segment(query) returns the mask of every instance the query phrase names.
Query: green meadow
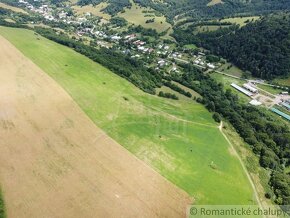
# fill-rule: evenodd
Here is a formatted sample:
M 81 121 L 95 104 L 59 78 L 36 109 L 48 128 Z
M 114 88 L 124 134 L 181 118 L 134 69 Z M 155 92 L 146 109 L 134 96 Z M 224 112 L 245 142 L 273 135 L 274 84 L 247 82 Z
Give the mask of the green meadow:
M 142 7 L 132 1 L 131 0 L 132 7 L 130 8 L 126 8 L 122 14 L 122 12 L 117 15 L 127 20 L 130 23 L 143 26 L 145 28 L 150 28 L 155 29 L 158 33 L 163 32 L 169 29 L 169 33 L 172 33 L 171 25 L 167 22 L 165 16 L 157 16 L 153 13 L 154 11 L 153 9 L 149 8 Z M 154 22 L 146 23 L 147 20 L 151 19 L 154 18 Z
M 148 164 L 166 178 L 193 196 L 196 204 L 256 204 L 250 184 L 237 158 L 230 151 L 230 146 L 219 131 L 218 124 L 214 122 L 209 112 L 201 105 L 193 101 L 183 100 L 178 101 L 161 98 L 144 93 L 130 83 L 100 65 L 77 53 L 68 48 L 38 36 L 28 30 L 0 27 L 0 34 L 7 39 L 66 90 L 95 124 L 101 128 L 109 135 L 136 156 Z

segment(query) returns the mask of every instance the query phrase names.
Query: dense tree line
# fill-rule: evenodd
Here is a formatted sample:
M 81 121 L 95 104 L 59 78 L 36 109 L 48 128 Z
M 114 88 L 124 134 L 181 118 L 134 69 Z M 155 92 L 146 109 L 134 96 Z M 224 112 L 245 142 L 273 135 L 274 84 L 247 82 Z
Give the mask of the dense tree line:
M 118 17 L 113 17 L 113 19 L 112 17 L 110 21 L 111 23 L 112 24 L 122 27 L 127 25 L 128 23 L 124 18 Z
M 136 26 L 130 26 L 128 29 L 128 33 L 137 33 L 135 32 L 139 33 L 144 36 L 150 36 L 156 38 L 160 35 L 158 33 L 155 29 L 149 28 L 145 28 L 140 25 Z
M 286 205 L 290 204 L 290 175 L 283 171 L 285 168 L 290 166 L 290 131 L 289 126 L 282 122 L 278 122 L 275 118 L 257 107 L 246 105 L 239 103 L 238 96 L 232 93 L 229 89 L 224 91 L 222 83 L 218 84 L 215 80 L 204 74 L 196 68 L 190 65 L 184 65 L 185 73 L 181 76 L 172 76 L 172 79 L 194 90 L 204 97 L 197 100 L 205 105 L 208 110 L 215 113 L 214 119 L 218 121 L 220 116 L 229 121 L 243 139 L 247 143 L 252 147 L 254 153 L 259 156 L 261 166 L 271 170 L 271 177 L 270 184 L 276 196 L 275 200 L 277 204 L 282 204 Z
M 159 97 L 168 98 L 175 100 L 178 100 L 179 99 L 175 94 L 163 92 L 164 91 L 160 91 L 158 94 Z
M 171 81 L 168 81 L 164 82 L 164 85 L 170 88 L 175 91 L 181 93 L 179 94 L 185 95 L 185 96 L 190 98 L 191 96 L 192 98 L 192 94 L 189 92 L 188 92 L 181 88 L 177 85 L 173 83 L 169 82 Z
M 122 77 L 126 78 L 127 80 L 131 82 L 142 90 L 148 93 L 155 94 L 155 88 L 162 86 L 162 78 L 160 74 L 154 72 L 150 69 L 145 68 L 143 63 L 138 60 L 133 59 L 113 49 L 107 49 L 105 48 L 97 49 L 76 41 L 63 34 L 64 35 L 57 35 L 54 31 L 50 29 L 40 28 L 35 28 L 36 32 L 45 37 L 56 42 L 69 47 L 106 67 Z
M 174 36 L 179 42 L 183 44 L 190 42 L 208 49 L 215 54 L 222 56 L 232 62 L 243 70 L 251 72 L 254 76 L 267 79 L 271 79 L 280 76 L 287 76 L 290 72 L 290 21 L 290 15 L 283 13 L 284 14 L 269 15 L 264 17 L 256 22 L 252 22 L 241 28 L 234 26 L 227 28 L 223 28 L 216 31 L 201 33 L 194 35 L 189 33 L 193 30 L 190 28 L 185 31 L 183 30 L 176 30 Z

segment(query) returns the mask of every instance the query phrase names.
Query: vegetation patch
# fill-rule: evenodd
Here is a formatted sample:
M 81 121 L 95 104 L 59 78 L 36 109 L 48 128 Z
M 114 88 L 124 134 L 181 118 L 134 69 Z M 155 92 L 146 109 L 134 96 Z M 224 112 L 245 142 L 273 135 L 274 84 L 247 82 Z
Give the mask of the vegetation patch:
M 251 22 L 257 21 L 260 17 L 258 16 L 251 16 L 247 17 L 236 17 L 221 19 L 220 22 L 228 22 L 233 24 L 237 24 L 242 27 Z
M 145 8 L 138 5 L 132 2 L 132 6 L 131 8 L 127 8 L 122 12 L 117 15 L 124 18 L 128 21 L 128 22 L 136 25 L 140 25 L 145 28 L 150 28 L 154 29 L 160 33 L 169 30 L 170 34 L 172 31 L 171 26 L 170 24 L 166 22 L 166 18 L 163 16 L 157 16 L 153 13 L 151 13 L 152 9 L 148 10 L 151 8 Z M 151 16 L 149 18 L 148 14 L 149 15 Z
M 111 15 L 108 14 L 102 11 L 108 6 L 108 3 L 104 2 L 103 2 L 97 5 L 88 5 L 80 6 L 78 5 L 72 6 L 72 9 L 74 9 L 78 15 L 83 15 L 87 13 L 91 13 L 91 14 L 96 16 L 101 17 L 108 20 L 111 19 Z
M 18 13 L 29 14 L 27 12 L 20 8 L 8 5 L 1 2 L 0 3 L 0 8 L 1 8 L 7 9 Z

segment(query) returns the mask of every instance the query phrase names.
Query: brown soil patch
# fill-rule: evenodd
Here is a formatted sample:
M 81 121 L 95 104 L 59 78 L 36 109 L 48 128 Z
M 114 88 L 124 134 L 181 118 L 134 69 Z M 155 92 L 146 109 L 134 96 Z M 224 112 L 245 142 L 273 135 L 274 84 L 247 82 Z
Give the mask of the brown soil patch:
M 23 55 L 5 39 L 0 36 L 0 172 L 0 178 L 7 210 L 8 218 L 56 218 L 74 217 L 78 218 L 103 217 L 185 217 L 186 205 L 191 202 L 188 195 L 169 182 L 130 153 L 93 124 L 67 93 L 54 81 Z

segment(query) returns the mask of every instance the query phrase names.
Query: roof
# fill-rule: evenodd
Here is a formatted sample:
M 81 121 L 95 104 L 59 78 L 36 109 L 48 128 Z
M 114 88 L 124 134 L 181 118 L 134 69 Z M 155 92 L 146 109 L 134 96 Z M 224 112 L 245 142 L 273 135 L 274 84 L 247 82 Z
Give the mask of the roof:
M 248 84 L 243 84 L 243 88 L 244 87 L 252 92 L 257 92 L 258 90 L 257 89 L 253 87 Z
M 241 92 L 248 96 L 252 96 L 254 94 L 249 91 L 241 87 L 234 83 L 232 83 L 231 86 L 235 88 Z
M 251 105 L 258 106 L 262 104 L 262 103 L 254 99 L 249 102 Z
M 290 105 L 288 103 L 284 102 L 283 102 L 280 104 L 288 109 L 290 109 Z
M 290 116 L 288 114 L 284 113 L 279 110 L 275 108 L 271 108 L 271 111 L 283 117 L 289 121 L 290 121 Z

